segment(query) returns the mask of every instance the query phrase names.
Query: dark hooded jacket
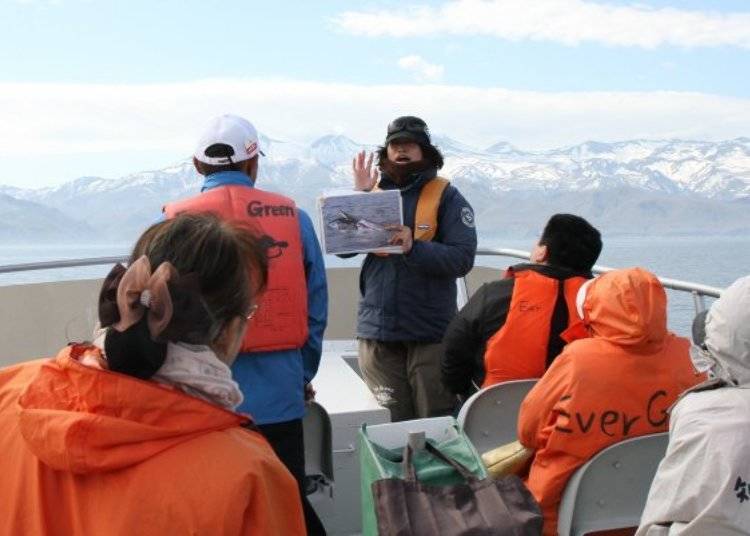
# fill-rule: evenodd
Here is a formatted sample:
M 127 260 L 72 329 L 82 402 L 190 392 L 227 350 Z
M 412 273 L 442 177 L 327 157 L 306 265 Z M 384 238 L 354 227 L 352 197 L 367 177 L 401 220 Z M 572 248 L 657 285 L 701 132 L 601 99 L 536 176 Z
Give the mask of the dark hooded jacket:
M 443 193 L 438 210 L 438 229 L 433 241 L 415 241 L 410 252 L 405 255 L 398 254 L 386 256 L 367 255 L 360 274 L 360 299 L 358 312 L 357 337 L 382 341 L 440 342 L 445 330 L 456 311 L 456 279 L 468 273 L 473 266 L 477 244 L 474 214 L 469 204 L 454 186 L 449 185 Z M 405 185 L 398 185 L 384 172 L 378 185 L 383 190 L 400 189 L 402 197 L 404 224 L 413 230 L 417 202 L 422 188 L 428 180 L 436 176 L 437 170 L 433 168 L 412 175 Z

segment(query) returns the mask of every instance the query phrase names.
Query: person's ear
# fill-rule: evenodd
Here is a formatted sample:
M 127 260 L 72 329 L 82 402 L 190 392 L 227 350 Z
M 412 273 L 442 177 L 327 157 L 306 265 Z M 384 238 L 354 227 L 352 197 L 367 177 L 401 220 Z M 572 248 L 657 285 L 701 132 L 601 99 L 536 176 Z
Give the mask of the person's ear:
M 203 175 L 205 175 L 202 168 L 202 164 L 197 158 L 193 157 L 193 164 L 198 174 Z
M 256 156 L 243 162 L 243 171 L 254 183 L 257 179 L 258 171 L 259 167 L 258 164 L 259 158 L 256 154 Z
M 532 252 L 530 260 L 535 263 L 545 263 L 548 259 L 549 255 L 549 251 L 547 246 L 538 243 L 534 248 Z
M 549 251 L 548 246 L 544 245 L 540 245 L 540 260 L 537 262 L 547 262 L 549 257 Z
M 238 316 L 229 321 L 226 325 L 215 341 L 210 346 L 214 352 L 221 361 L 230 366 L 234 361 L 239 350 L 245 331 L 247 324 L 246 318 Z

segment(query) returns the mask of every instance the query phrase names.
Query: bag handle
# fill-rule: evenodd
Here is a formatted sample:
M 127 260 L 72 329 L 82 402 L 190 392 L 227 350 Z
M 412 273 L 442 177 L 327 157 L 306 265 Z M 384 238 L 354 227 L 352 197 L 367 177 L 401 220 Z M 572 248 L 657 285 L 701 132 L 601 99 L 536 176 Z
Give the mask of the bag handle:
M 456 460 L 450 458 L 430 443 L 426 441 L 425 446 L 425 450 L 434 456 L 452 467 L 467 481 L 471 483 L 479 480 L 468 468 Z M 406 481 L 417 482 L 416 471 L 413 462 L 413 450 L 408 444 L 404 447 L 403 464 L 403 470 Z

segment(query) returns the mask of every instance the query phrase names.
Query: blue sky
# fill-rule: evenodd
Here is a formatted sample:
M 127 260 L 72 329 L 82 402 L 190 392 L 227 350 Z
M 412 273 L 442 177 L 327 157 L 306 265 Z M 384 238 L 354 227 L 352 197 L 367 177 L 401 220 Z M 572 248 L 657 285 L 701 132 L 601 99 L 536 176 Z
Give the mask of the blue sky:
M 564 145 L 591 139 L 615 140 L 636 137 L 681 137 L 718 139 L 750 134 L 750 3 L 738 0 L 716 1 L 510 0 L 311 2 L 184 1 L 0 0 L 0 20 L 5 21 L 0 43 L 0 122 L 10 127 L 0 137 L 1 185 L 42 186 L 89 174 L 113 177 L 151 167 L 162 167 L 190 153 L 194 134 L 211 114 L 231 111 L 249 116 L 265 132 L 278 137 L 305 140 L 331 132 L 342 132 L 362 142 L 377 142 L 388 119 L 400 113 L 423 113 L 434 129 L 480 146 L 506 140 L 525 148 Z

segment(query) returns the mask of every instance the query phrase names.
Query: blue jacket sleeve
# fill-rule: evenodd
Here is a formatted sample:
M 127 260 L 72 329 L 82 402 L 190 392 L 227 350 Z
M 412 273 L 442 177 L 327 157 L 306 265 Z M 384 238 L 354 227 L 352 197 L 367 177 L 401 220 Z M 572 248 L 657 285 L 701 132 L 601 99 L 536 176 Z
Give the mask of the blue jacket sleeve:
M 317 372 L 322 352 L 323 335 L 327 324 L 328 304 L 327 284 L 324 260 L 312 221 L 307 213 L 299 209 L 299 218 L 307 287 L 308 329 L 308 338 L 301 350 L 304 368 L 304 383 L 310 383 Z
M 404 255 L 404 260 L 409 266 L 418 270 L 426 275 L 442 277 L 462 277 L 468 273 L 473 266 L 477 247 L 477 239 L 473 209 L 455 187 L 449 186 L 445 193 L 438 212 L 438 232 L 432 241 L 415 241 L 409 254 Z

